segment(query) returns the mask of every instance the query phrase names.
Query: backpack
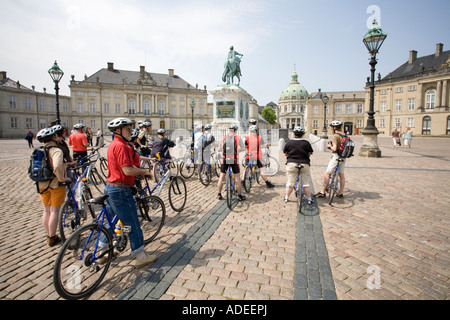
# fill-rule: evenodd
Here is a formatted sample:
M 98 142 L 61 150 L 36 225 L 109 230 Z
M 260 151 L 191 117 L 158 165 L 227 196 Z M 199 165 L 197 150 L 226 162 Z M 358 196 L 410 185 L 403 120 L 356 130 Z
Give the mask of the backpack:
M 354 151 L 354 147 L 355 147 L 354 143 L 347 135 L 343 135 L 338 133 L 339 136 L 341 136 L 341 143 L 337 151 L 338 155 L 343 158 L 349 158 L 353 156 Z
M 229 134 L 225 139 L 223 143 L 223 157 L 226 159 L 233 159 L 233 163 L 236 158 L 237 152 L 237 147 L 236 136 L 234 135 L 230 136 Z
M 32 153 L 28 170 L 28 174 L 31 179 L 37 183 L 40 182 L 50 181 L 56 177 L 51 166 L 49 158 L 49 149 L 53 147 L 44 147 L 36 148 Z

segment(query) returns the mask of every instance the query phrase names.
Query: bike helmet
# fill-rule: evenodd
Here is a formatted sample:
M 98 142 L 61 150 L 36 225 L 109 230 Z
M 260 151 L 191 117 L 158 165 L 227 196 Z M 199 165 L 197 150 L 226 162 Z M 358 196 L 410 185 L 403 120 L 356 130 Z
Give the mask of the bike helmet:
M 257 124 L 257 120 L 253 119 L 250 119 L 249 122 L 250 125 L 256 125 Z
M 331 122 L 330 125 L 332 127 L 340 127 L 342 126 L 342 122 L 338 120 L 335 120 Z
M 212 129 L 212 125 L 210 124 L 206 124 L 205 126 L 205 130 L 209 130 Z
M 56 135 L 55 134 L 55 130 L 52 128 L 46 128 L 39 131 L 36 136 L 37 140 L 42 143 L 45 143 L 51 140 L 52 136 Z
M 296 126 L 293 131 L 295 135 L 296 134 L 301 134 L 305 133 L 305 128 L 301 126 Z
M 164 129 L 158 129 L 157 131 L 157 135 L 158 134 L 164 135 L 166 132 L 166 130 Z
M 54 125 L 52 128 L 58 136 L 62 136 L 63 133 L 66 128 L 65 126 L 57 124 L 58 125 Z
M 133 140 L 137 138 L 140 132 L 139 129 L 134 129 L 132 132 L 131 136 L 131 140 Z
M 257 132 L 258 131 L 258 127 L 256 125 L 252 125 L 249 127 L 249 131 L 253 132 Z
M 238 125 L 234 124 L 230 124 L 232 125 L 229 125 L 229 129 L 232 130 L 236 131 L 238 129 Z
M 80 123 L 74 125 L 74 129 L 81 129 L 85 128 L 84 124 Z
M 113 132 L 117 129 L 130 125 L 133 125 L 135 122 L 129 119 L 125 118 L 116 118 L 108 123 L 108 129 Z
M 148 120 L 146 120 L 146 121 L 142 123 L 143 127 L 151 127 L 152 125 L 152 123 Z

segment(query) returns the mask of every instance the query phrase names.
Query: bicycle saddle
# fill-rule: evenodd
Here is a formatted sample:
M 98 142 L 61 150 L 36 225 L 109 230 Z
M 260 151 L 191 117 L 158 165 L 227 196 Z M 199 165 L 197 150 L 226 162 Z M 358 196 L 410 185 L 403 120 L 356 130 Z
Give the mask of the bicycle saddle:
M 105 200 L 110 196 L 108 195 L 104 195 L 96 198 L 93 198 L 87 201 L 89 203 L 96 204 L 104 206 L 105 204 Z

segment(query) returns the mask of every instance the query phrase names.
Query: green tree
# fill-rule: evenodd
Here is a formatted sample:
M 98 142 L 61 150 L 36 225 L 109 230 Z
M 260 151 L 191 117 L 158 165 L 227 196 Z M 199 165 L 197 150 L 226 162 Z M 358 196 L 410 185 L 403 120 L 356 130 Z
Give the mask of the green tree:
M 276 124 L 276 115 L 275 110 L 271 107 L 265 107 L 262 111 L 262 117 L 271 124 Z

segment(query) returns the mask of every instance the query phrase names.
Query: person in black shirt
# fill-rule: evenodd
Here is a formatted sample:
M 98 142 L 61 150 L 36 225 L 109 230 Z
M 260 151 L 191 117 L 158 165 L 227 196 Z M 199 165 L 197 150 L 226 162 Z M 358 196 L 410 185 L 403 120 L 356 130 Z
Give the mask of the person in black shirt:
M 304 128 L 300 126 L 293 129 L 295 138 L 293 140 L 289 140 L 286 144 L 283 151 L 287 159 L 286 172 L 287 175 L 286 192 L 284 199 L 285 202 L 288 202 L 289 197 L 293 190 L 295 185 L 298 172 L 296 165 L 301 164 L 304 166 L 301 171 L 301 175 L 305 194 L 308 199 L 308 204 L 313 205 L 314 201 L 311 197 L 311 192 L 309 183 L 310 181 L 310 157 L 313 152 L 311 145 L 308 141 L 302 138 L 305 132 Z
M 164 129 L 159 129 L 157 132 L 158 137 L 154 140 L 153 147 L 151 151 L 150 158 L 156 158 L 156 156 L 159 152 L 161 158 L 167 159 L 171 159 L 171 154 L 170 156 L 169 148 L 171 148 L 175 146 L 174 142 L 165 137 L 166 130 Z

